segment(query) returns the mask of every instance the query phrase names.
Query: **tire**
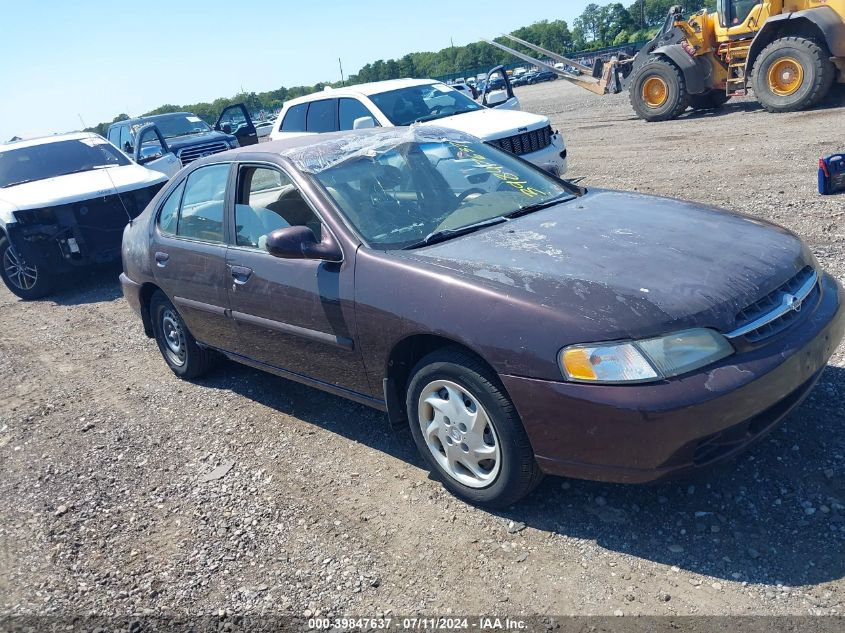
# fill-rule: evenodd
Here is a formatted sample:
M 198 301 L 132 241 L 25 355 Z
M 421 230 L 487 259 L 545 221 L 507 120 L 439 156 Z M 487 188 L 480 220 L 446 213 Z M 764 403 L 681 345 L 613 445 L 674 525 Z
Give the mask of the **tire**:
M 766 110 L 775 113 L 800 111 L 815 105 L 828 94 L 835 79 L 835 67 L 826 48 L 811 40 L 795 37 L 789 37 L 776 40 L 763 49 L 754 64 L 752 75 L 752 85 L 757 99 Z
M 632 106 L 639 117 L 645 121 L 652 122 L 671 120 L 676 118 L 685 111 L 688 105 L 688 97 L 684 75 L 676 65 L 662 58 L 654 58 L 637 69 L 630 79 L 629 96 Z M 659 88 L 658 92 L 650 90 L 652 86 Z
M 434 473 L 452 493 L 473 504 L 499 508 L 511 505 L 531 492 L 542 480 L 542 473 L 536 463 L 533 450 L 515 408 L 495 374 L 475 356 L 456 348 L 444 348 L 425 356 L 415 367 L 407 388 L 406 402 L 411 432 L 418 449 Z M 424 435 L 423 424 L 432 431 Z
M 717 109 L 721 107 L 730 99 L 724 90 L 712 90 L 698 95 L 688 95 L 689 105 L 693 110 L 702 111 Z
M 184 379 L 192 379 L 200 376 L 208 371 L 218 361 L 218 355 L 214 352 L 199 346 L 185 324 L 181 316 L 173 305 L 163 292 L 157 290 L 150 299 L 150 310 L 155 338 L 159 348 L 166 363 L 177 376 Z
M 0 237 L 0 275 L 8 289 L 18 297 L 25 300 L 34 300 L 46 296 L 52 292 L 55 284 L 55 276 L 41 264 L 24 261 L 14 248 L 6 237 Z

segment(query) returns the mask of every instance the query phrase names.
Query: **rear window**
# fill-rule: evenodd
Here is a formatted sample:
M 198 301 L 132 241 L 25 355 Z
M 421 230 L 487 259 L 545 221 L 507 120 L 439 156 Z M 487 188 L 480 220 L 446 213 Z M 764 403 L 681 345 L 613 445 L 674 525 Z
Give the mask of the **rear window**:
M 306 115 L 309 104 L 305 103 L 292 106 L 286 113 L 282 123 L 281 131 L 286 132 L 304 132 L 306 129 Z
M 307 115 L 306 131 L 317 133 L 337 131 L 336 100 L 330 99 L 328 100 L 315 101 L 310 104 Z

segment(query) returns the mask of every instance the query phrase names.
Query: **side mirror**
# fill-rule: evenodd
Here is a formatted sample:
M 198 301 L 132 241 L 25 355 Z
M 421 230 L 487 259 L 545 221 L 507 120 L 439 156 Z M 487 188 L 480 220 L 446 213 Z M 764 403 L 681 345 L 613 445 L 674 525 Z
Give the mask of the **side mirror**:
M 223 132 L 227 134 L 231 134 L 232 132 L 232 128 L 230 124 L 228 123 L 224 123 L 221 128 Z
M 163 153 L 160 151 L 140 157 L 137 162 L 142 165 L 143 165 L 156 160 L 163 157 Z
M 312 230 L 305 226 L 293 226 L 275 230 L 266 237 L 266 249 L 273 256 L 286 259 L 313 259 L 331 262 L 339 262 L 343 259 L 341 250 L 328 231 L 324 231 L 324 236 L 322 241 L 318 243 Z
M 353 130 L 361 129 L 372 128 L 376 126 L 375 120 L 370 116 L 363 116 L 355 119 L 353 123 Z

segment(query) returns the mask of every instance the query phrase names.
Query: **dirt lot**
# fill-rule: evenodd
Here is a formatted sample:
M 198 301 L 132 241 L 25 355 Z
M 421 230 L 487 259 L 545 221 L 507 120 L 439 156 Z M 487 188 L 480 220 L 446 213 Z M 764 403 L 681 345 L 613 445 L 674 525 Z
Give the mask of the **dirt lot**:
M 42 302 L 22 303 L 0 288 L 0 369 L 4 390 L 0 413 L 0 614 L 28 614 L 266 612 L 375 615 L 379 613 L 591 614 L 845 614 L 845 354 L 841 348 L 810 398 L 772 435 L 736 461 L 689 479 L 647 487 L 630 487 L 548 478 L 528 500 L 500 514 L 476 509 L 452 498 L 424 471 L 407 434 L 390 434 L 380 413 L 229 362 L 196 384 L 174 378 L 121 296 L 114 269 L 76 278 L 72 289 Z M 808 113 L 772 116 L 749 102 L 731 103 L 717 114 L 656 125 L 635 120 L 624 95 L 601 99 L 558 82 L 519 89 L 525 110 L 547 113 L 568 138 L 572 177 L 584 176 L 586 185 L 634 189 L 726 206 L 782 223 L 806 237 L 823 266 L 845 279 L 845 198 L 820 198 L 815 192 L 816 159 L 845 146 L 845 106 L 831 106 Z M 220 479 L 204 482 L 202 476 L 233 459 L 234 467 Z

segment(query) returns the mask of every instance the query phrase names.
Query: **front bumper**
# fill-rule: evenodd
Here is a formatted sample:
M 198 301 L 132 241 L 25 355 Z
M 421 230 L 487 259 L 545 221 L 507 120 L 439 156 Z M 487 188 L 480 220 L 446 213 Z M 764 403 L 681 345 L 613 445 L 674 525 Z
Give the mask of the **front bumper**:
M 553 135 L 552 143 L 548 146 L 535 152 L 521 155 L 521 158 L 543 168 L 547 165 L 551 164 L 556 167 L 559 176 L 564 176 L 568 168 L 568 163 L 567 150 L 562 135 L 558 132 Z
M 547 473 L 609 482 L 638 483 L 653 481 L 702 467 L 737 454 L 764 435 L 809 393 L 845 333 L 845 311 L 842 307 L 843 289 L 832 277 L 822 275 L 822 296 L 813 313 L 763 347 L 729 357 L 696 373 L 650 385 L 603 386 L 539 380 L 506 375 L 500 376 L 520 415 L 533 446 L 539 466 Z

